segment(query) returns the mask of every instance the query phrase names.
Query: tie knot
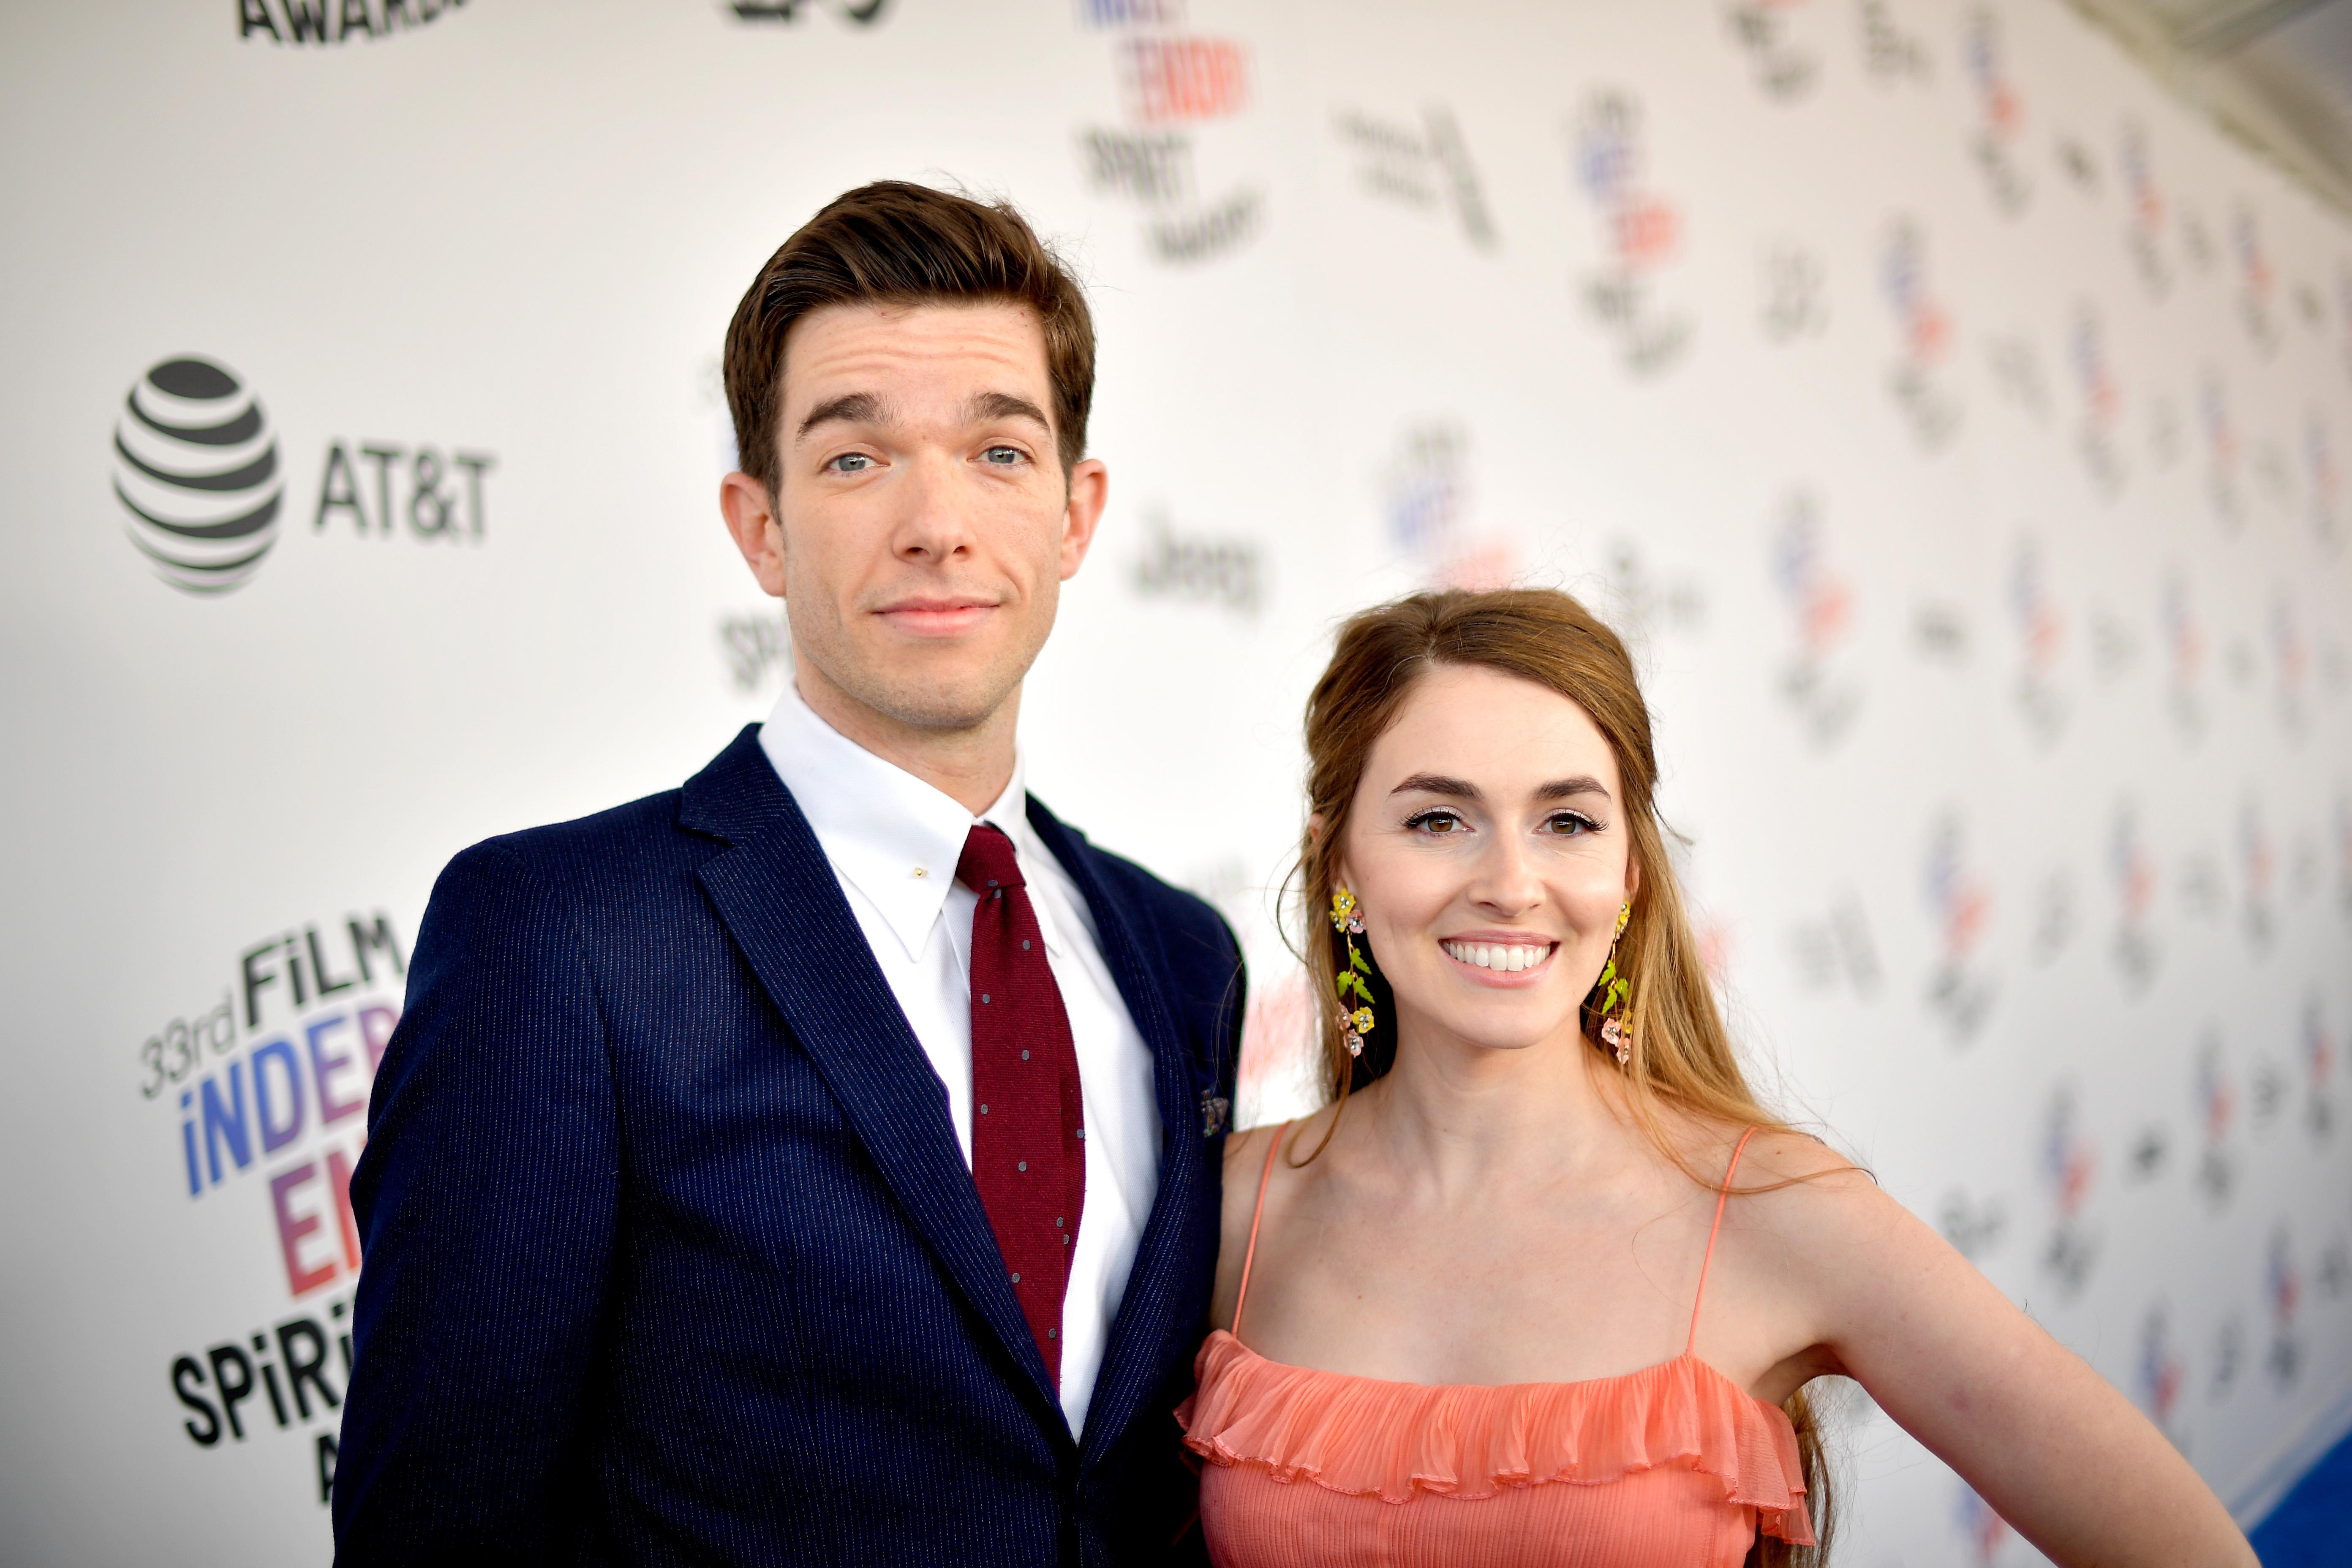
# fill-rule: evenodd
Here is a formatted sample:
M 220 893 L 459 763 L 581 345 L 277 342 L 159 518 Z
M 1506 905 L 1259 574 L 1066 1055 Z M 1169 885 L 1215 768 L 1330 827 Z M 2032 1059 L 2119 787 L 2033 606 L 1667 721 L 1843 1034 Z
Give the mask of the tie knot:
M 958 881 L 983 896 L 992 890 L 1024 887 L 1013 842 L 1005 833 L 990 824 L 975 824 L 969 835 L 956 872 Z

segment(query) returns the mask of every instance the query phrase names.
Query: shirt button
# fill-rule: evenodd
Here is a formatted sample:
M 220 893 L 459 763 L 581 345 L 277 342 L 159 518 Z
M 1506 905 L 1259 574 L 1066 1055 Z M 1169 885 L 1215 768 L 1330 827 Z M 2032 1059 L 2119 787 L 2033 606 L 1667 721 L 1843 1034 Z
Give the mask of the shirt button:
M 1024 1048 L 1021 1053 L 1021 1059 L 1025 1061 L 1030 1059 L 1030 1051 Z
M 981 1000 L 983 1005 L 988 1005 L 991 1001 L 991 997 L 989 994 L 982 994 Z
M 1080 1127 L 1076 1130 L 1075 1137 L 1083 1140 L 1086 1136 L 1086 1132 L 1084 1127 Z
M 1049 1340 L 1057 1340 L 1058 1336 L 1058 1329 L 1048 1328 L 1048 1336 Z
M 1017 1284 L 1021 1280 L 1021 1276 L 1019 1272 L 1015 1271 L 1011 1274 L 1011 1282 Z
M 1030 939 L 1023 939 L 1022 943 L 1022 947 L 1024 951 L 1031 951 L 1031 942 Z
M 1028 1167 L 1025 1161 L 1017 1162 L 1017 1167 L 1020 1172 L 1025 1173 Z
M 983 1103 L 979 1106 L 979 1114 L 985 1115 L 989 1113 L 989 1106 Z

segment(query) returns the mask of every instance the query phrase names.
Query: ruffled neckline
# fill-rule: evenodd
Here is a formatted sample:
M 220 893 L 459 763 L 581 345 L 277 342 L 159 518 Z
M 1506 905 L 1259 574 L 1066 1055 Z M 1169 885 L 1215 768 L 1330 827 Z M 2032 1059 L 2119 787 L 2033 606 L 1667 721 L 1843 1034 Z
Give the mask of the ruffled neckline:
M 1718 1477 L 1729 1503 L 1756 1509 L 1762 1531 L 1797 1545 L 1813 1544 L 1795 1432 L 1785 1412 L 1753 1396 L 1691 1352 L 1631 1373 L 1570 1383 L 1426 1386 L 1275 1363 L 1221 1329 L 1208 1335 L 1196 1358 L 1196 1392 L 1176 1412 L 1187 1446 L 1214 1464 L 1261 1468 L 1285 1483 L 1306 1479 L 1330 1490 L 1401 1504 L 1424 1494 L 1470 1500 L 1491 1497 L 1504 1488 L 1552 1482 L 1602 1484 L 1643 1468 L 1679 1467 Z

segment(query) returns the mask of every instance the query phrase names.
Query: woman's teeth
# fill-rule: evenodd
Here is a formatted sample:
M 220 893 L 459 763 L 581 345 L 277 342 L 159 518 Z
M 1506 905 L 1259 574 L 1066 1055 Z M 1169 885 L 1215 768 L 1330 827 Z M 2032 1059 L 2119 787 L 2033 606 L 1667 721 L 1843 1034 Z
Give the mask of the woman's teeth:
M 1493 944 L 1464 942 L 1442 942 L 1441 946 L 1453 958 L 1466 964 L 1506 973 L 1520 972 L 1538 966 L 1549 954 L 1553 945 Z

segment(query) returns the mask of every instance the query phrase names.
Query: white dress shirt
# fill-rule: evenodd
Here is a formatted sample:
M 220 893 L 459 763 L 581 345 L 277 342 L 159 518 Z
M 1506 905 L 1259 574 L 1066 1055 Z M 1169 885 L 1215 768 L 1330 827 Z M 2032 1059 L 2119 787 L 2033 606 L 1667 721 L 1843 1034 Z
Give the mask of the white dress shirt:
M 972 1107 L 969 954 L 976 895 L 954 879 L 967 837 L 978 821 L 993 825 L 1012 839 L 1068 1017 L 1081 1079 L 1085 1135 L 1085 1194 L 1063 1310 L 1060 1399 L 1070 1430 L 1080 1434 L 1109 1333 L 1156 1193 L 1161 1130 L 1154 1096 L 1152 1058 L 1107 967 L 1095 921 L 1076 887 L 1030 826 L 1019 759 L 1006 790 L 978 819 L 954 799 L 841 735 L 810 709 L 790 681 L 760 736 L 762 749 L 814 832 L 883 973 L 943 1087 L 964 1163 L 971 1163 Z

